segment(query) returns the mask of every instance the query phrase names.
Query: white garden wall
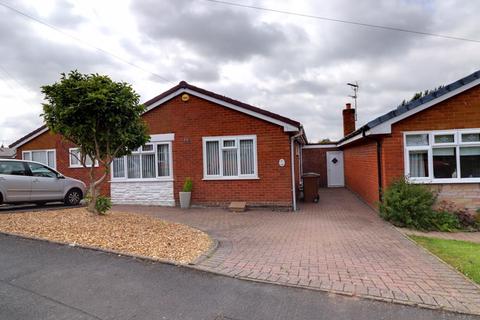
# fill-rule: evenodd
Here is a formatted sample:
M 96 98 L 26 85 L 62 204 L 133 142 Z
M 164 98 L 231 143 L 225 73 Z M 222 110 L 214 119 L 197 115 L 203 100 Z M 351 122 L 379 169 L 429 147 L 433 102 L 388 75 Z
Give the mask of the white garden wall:
M 147 181 L 133 182 L 129 181 L 125 182 L 111 182 L 111 199 L 114 204 L 125 204 L 148 205 L 175 206 L 175 203 L 173 189 L 173 181 Z

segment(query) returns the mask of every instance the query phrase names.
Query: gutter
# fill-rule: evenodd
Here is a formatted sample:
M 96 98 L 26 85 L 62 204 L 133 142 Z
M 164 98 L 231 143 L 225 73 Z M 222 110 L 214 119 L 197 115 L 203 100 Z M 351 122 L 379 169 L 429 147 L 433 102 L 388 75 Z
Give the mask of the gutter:
M 301 127 L 299 133 L 298 133 L 290 138 L 291 158 L 291 167 L 292 187 L 292 205 L 293 211 L 297 211 L 296 196 L 295 173 L 295 166 L 294 162 L 295 156 L 294 147 L 294 143 L 296 139 L 303 136 L 304 135 L 303 131 L 303 127 Z

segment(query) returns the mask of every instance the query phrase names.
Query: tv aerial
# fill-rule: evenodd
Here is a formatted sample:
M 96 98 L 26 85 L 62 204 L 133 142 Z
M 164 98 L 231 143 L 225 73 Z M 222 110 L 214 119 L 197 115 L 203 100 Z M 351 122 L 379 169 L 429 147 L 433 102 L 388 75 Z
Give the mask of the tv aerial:
M 358 112 L 357 107 L 357 102 L 359 87 L 358 81 L 355 81 L 355 83 L 347 83 L 347 85 L 351 87 L 353 91 L 353 95 L 350 95 L 348 96 L 354 99 L 355 119 L 356 121 L 357 119 Z

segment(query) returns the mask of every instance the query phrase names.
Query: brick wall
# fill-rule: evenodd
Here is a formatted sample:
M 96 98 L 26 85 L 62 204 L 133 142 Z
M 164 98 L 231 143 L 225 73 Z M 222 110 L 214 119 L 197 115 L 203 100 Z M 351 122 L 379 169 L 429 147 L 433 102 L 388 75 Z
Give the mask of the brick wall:
M 156 205 L 167 206 L 175 206 L 175 201 L 173 193 L 173 181 L 153 181 L 145 182 L 133 181 L 135 182 L 127 181 L 128 182 L 123 181 L 121 182 L 115 182 L 111 183 L 111 198 L 113 203 L 118 204 Z
M 320 174 L 319 183 L 320 187 L 327 187 L 327 176 L 326 153 L 329 151 L 337 151 L 337 148 L 303 148 L 303 170 L 305 173 L 312 172 Z
M 88 188 L 89 182 L 89 171 L 83 168 L 69 168 L 69 148 L 75 147 L 70 143 L 64 141 L 61 136 L 51 133 L 48 131 L 28 142 L 17 149 L 16 159 L 22 159 L 22 151 L 52 149 L 56 149 L 56 169 L 64 175 L 70 177 L 84 181 Z M 107 177 L 101 187 L 101 193 L 105 195 L 110 195 L 110 186 L 108 182 L 111 177 Z M 100 177 L 102 173 L 101 167 L 95 170 L 96 177 Z
M 192 204 L 215 204 L 224 205 L 232 201 L 246 201 L 251 205 L 263 205 L 292 206 L 291 182 L 290 137 L 281 127 L 193 96 L 186 102 L 182 102 L 179 96 L 158 107 L 142 116 L 149 125 L 151 134 L 175 133 L 175 139 L 172 146 L 173 154 L 174 196 L 178 204 L 178 193 L 181 189 L 186 177 L 191 177 L 193 181 Z M 209 181 L 203 180 L 203 168 L 202 137 L 211 136 L 238 135 L 253 135 L 257 135 L 258 179 L 254 180 L 237 180 Z M 284 159 L 286 164 L 283 168 L 278 165 L 280 159 Z
M 375 207 L 379 201 L 378 184 L 377 151 L 376 141 L 366 140 L 354 145 L 349 145 L 343 149 L 344 153 L 344 160 L 345 182 L 346 187 L 364 199 L 369 204 Z
M 437 203 L 441 203 L 443 201 L 454 204 L 456 208 L 460 209 L 464 208 L 473 213 L 480 207 L 480 184 L 475 184 L 467 183 L 465 184 L 439 184 L 431 185 L 430 187 L 437 195 L 438 193 Z

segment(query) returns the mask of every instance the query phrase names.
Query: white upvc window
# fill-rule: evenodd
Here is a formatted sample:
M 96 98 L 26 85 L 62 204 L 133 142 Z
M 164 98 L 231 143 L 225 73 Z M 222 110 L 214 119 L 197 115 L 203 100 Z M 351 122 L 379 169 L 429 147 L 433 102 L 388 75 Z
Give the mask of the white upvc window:
M 431 131 L 405 132 L 404 137 L 405 174 L 411 182 L 434 183 L 457 183 L 480 182 L 480 129 L 461 129 L 457 130 Z
M 250 135 L 246 136 L 203 137 L 203 168 L 205 180 L 221 180 L 250 179 L 258 179 L 257 154 L 257 142 L 256 135 Z
M 45 149 L 43 150 L 32 150 L 22 151 L 22 159 L 24 160 L 35 161 L 41 163 L 50 167 L 56 169 L 56 150 L 54 149 Z
M 141 147 L 133 151 L 130 155 L 113 159 L 112 164 L 112 181 L 126 181 L 173 180 L 172 153 L 172 143 L 170 142 L 156 142 L 148 143 Z
M 81 156 L 80 149 L 78 148 L 70 148 L 69 151 L 69 167 L 72 168 L 83 168 L 83 165 L 82 165 L 80 160 L 82 155 Z M 92 160 L 88 155 L 85 160 L 85 165 L 90 168 L 92 164 Z M 98 167 L 98 161 L 95 162 L 95 167 Z

